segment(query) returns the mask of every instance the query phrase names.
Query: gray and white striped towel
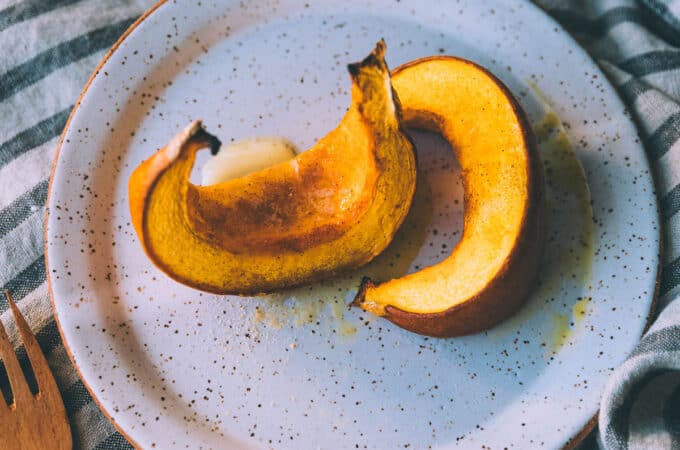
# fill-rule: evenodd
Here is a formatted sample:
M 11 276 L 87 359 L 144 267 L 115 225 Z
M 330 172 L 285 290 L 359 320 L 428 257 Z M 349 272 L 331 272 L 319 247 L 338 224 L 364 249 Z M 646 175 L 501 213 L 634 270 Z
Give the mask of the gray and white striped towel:
M 75 447 L 86 449 L 132 448 L 101 414 L 69 362 L 54 322 L 47 292 L 43 254 L 43 219 L 48 177 L 58 137 L 79 92 L 104 52 L 143 11 L 152 5 L 154 0 L 0 0 L 0 284 L 13 293 L 31 324 L 57 378 L 73 428 Z M 590 437 L 584 446 L 611 448 L 680 448 L 680 298 L 680 178 L 680 0 L 538 0 L 538 4 L 569 30 L 600 64 L 617 88 L 635 117 L 654 171 L 664 227 L 663 267 L 660 290 L 660 313 L 633 355 L 624 365 L 614 371 L 602 399 L 598 434 Z M 0 312 L 8 308 L 1 299 Z

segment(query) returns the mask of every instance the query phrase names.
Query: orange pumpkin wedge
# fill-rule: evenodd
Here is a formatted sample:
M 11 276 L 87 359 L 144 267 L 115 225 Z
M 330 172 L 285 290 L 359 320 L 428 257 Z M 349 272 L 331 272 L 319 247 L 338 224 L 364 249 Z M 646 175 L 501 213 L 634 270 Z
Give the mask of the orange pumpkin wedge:
M 401 101 L 405 125 L 439 132 L 450 144 L 461 167 L 465 192 L 465 215 L 463 236 L 449 256 L 443 261 L 414 273 L 380 284 L 365 278 L 352 304 L 383 317 L 406 329 L 425 335 L 444 337 L 468 334 L 491 327 L 515 312 L 527 298 L 533 284 L 544 242 L 544 186 L 542 166 L 531 127 L 521 108 L 503 83 L 482 67 L 462 59 L 442 56 L 422 59 L 405 64 L 394 71 L 392 81 Z

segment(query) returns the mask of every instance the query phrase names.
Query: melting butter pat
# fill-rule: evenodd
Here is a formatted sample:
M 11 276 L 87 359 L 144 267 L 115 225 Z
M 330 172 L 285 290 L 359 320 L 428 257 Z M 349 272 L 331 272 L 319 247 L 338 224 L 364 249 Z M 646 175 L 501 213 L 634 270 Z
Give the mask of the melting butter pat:
M 297 153 L 297 146 L 287 139 L 280 137 L 258 137 L 240 140 L 221 147 L 217 154 L 207 161 L 202 170 L 202 186 L 215 184 L 245 175 L 289 160 L 295 157 Z

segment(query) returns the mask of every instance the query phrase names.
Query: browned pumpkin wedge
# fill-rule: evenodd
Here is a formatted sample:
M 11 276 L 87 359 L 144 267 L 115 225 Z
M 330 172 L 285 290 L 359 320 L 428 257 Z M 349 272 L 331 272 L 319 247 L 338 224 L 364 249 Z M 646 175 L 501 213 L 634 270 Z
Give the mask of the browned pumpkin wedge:
M 387 246 L 408 212 L 415 187 L 415 159 L 413 145 L 401 127 L 401 109 L 390 83 L 390 75 L 384 60 L 385 46 L 382 40 L 363 62 L 349 65 L 352 84 L 352 101 L 348 111 L 337 127 L 308 150 L 291 160 L 248 175 L 211 186 L 194 186 L 189 179 L 197 151 L 205 147 L 219 148 L 218 140 L 202 129 L 200 121 L 194 122 L 167 145 L 136 168 L 129 181 L 130 209 L 134 226 L 142 246 L 153 263 L 175 280 L 196 288 L 216 293 L 247 294 L 267 292 L 312 281 L 367 263 Z

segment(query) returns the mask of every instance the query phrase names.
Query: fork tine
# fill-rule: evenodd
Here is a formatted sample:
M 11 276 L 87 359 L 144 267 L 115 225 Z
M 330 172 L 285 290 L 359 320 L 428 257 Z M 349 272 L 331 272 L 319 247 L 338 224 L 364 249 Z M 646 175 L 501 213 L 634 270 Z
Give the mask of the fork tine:
M 0 321 L 0 356 L 4 363 L 14 398 L 13 406 L 24 403 L 28 403 L 32 397 L 30 390 L 16 355 L 4 327 Z
M 51 388 L 57 389 L 56 383 L 52 375 L 45 357 L 35 337 L 25 319 L 10 294 L 9 291 L 5 290 L 5 295 L 12 310 L 22 340 L 38 386 L 38 392 L 43 393 Z
M 30 448 L 48 448 L 69 450 L 73 448 L 70 428 L 64 404 L 54 378 L 44 355 L 26 321 L 8 291 L 4 291 L 13 314 L 39 389 L 37 395 L 32 395 L 25 380 L 23 384 L 24 391 L 19 395 L 28 395 L 32 401 L 30 406 L 22 408 L 22 398 L 18 399 L 15 391 L 15 402 L 13 406 L 15 419 L 16 431 L 13 435 L 10 429 L 10 436 L 14 436 L 18 439 L 19 447 L 23 449 Z M 9 348 L 14 360 L 15 369 L 21 370 L 7 338 L 6 333 L 2 328 L 0 339 L 0 356 L 5 356 Z M 9 376 L 14 390 L 14 376 Z M 3 420 L 11 427 L 12 420 Z M 0 428 L 0 437 L 6 431 Z M 18 376 L 23 377 L 23 373 Z

